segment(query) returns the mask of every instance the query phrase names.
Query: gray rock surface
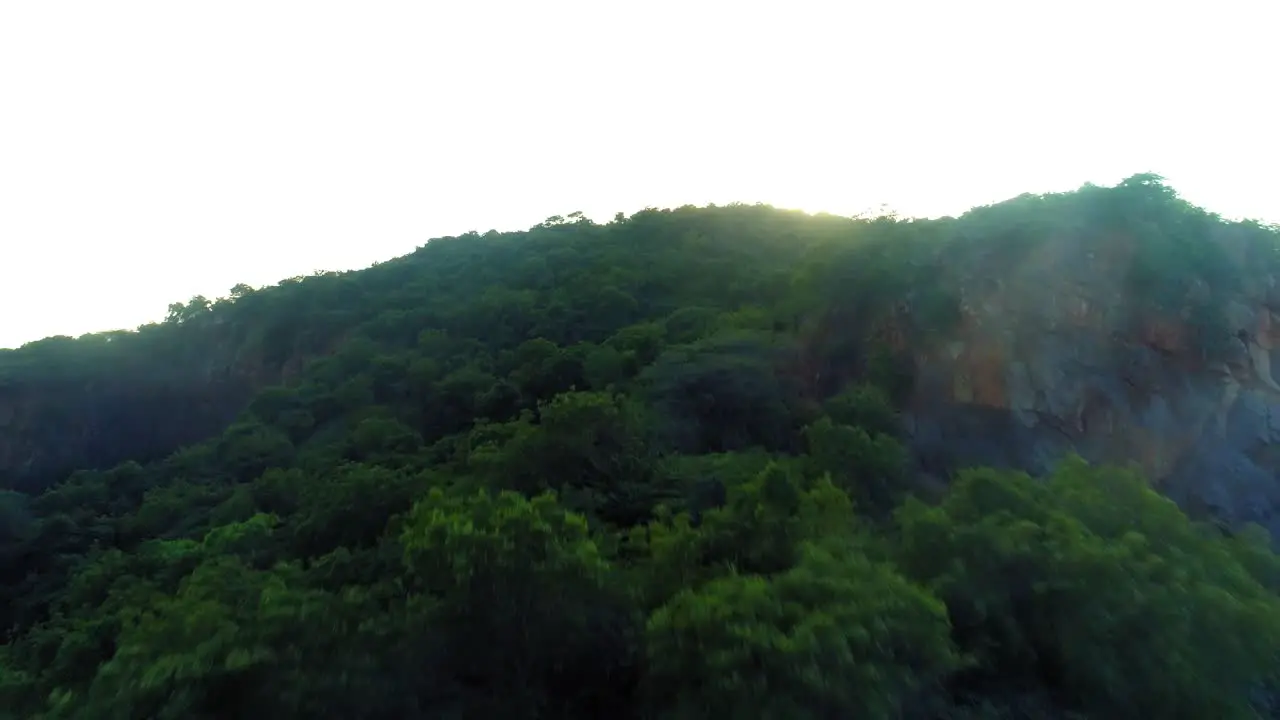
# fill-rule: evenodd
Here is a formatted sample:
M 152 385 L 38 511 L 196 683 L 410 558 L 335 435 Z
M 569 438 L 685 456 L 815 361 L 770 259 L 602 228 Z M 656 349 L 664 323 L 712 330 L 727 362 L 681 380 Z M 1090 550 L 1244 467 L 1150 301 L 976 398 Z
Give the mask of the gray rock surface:
M 1280 319 L 1272 312 L 1275 278 L 1245 284 L 1225 304 L 1226 327 L 1211 328 L 1228 347 L 1211 357 L 1188 311 L 1135 311 L 1135 300 L 1123 296 L 1124 244 L 1111 249 L 1111 258 L 1067 243 L 1049 243 L 1011 268 L 985 270 L 1004 274 L 999 281 L 983 280 L 981 258 L 951 271 L 960 278 L 962 319 L 957 329 L 927 352 L 915 352 L 917 386 L 906 417 L 909 434 L 923 469 L 937 475 L 966 465 L 985 464 L 1044 472 L 1066 453 L 1075 452 L 1091 461 L 1137 465 L 1155 485 L 1195 517 L 1214 518 L 1233 526 L 1256 521 L 1280 539 L 1280 389 L 1270 372 L 1280 343 Z M 1194 284 L 1188 292 L 1188 306 L 1207 289 Z

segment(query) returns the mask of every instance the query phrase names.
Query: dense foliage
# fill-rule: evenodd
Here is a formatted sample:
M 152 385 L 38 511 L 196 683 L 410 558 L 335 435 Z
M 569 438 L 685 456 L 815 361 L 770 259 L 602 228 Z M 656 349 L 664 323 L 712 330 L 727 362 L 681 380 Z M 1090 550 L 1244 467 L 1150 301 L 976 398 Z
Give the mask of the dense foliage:
M 58 401 L 44 415 L 77 415 L 100 388 L 131 399 L 132 410 L 104 410 L 94 441 L 69 453 L 78 469 L 53 481 L 16 473 L 0 496 L 0 717 L 61 719 L 208 718 L 1256 718 L 1280 679 L 1280 565 L 1264 532 L 1233 535 L 1194 523 L 1133 473 L 1067 458 L 1049 479 L 987 469 L 962 470 L 942 498 L 920 499 L 897 405 L 912 392 L 909 366 L 884 339 L 886 317 L 918 344 L 939 337 L 959 316 L 957 286 L 937 268 L 961 266 L 977 243 L 1007 261 L 1045 238 L 1127 233 L 1142 240 L 1127 281 L 1156 307 L 1176 306 L 1197 282 L 1211 288 L 1198 303 L 1211 315 L 1240 274 L 1274 268 L 1275 229 L 1224 222 L 1179 200 L 1155 178 L 1140 175 L 1116 187 L 1018 199 L 945 221 L 856 220 L 741 206 L 647 211 L 600 226 L 576 214 L 522 232 L 435 239 L 413 255 L 359 272 L 321 275 L 171 306 L 168 321 L 133 332 L 44 341 L 0 356 L 0 390 L 42 388 Z M 207 384 L 221 379 L 201 353 L 255 366 L 292 363 L 304 368 L 287 382 L 234 398 L 234 420 L 203 440 L 178 447 L 181 408 L 207 414 Z M 1224 236 L 1252 253 L 1247 269 L 1220 260 Z

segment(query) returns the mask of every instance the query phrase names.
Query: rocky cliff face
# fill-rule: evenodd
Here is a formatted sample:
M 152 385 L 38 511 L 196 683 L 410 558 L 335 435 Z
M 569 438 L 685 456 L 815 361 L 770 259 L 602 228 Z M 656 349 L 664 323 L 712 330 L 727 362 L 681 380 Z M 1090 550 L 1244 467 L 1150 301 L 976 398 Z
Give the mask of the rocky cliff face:
M 0 387 L 0 488 L 35 490 L 49 486 L 76 469 L 105 468 L 127 460 L 146 461 L 157 459 L 184 445 L 198 442 L 224 429 L 261 388 L 296 377 L 306 357 L 292 357 L 281 363 L 267 363 L 252 354 L 240 355 L 234 344 L 211 332 L 202 344 L 149 354 L 131 351 L 126 361 L 73 370 L 43 381 L 38 379 Z
M 1280 389 L 1270 369 L 1280 341 L 1280 296 L 1275 275 L 1248 271 L 1248 251 L 1242 246 L 1230 252 L 1243 280 L 1215 299 L 1220 311 L 1207 328 L 1194 313 L 1210 292 L 1206 283 L 1192 282 L 1182 303 L 1160 310 L 1144 307 L 1125 286 L 1136 248 L 1134 239 L 1118 236 L 1089 242 L 1047 242 L 1010 264 L 973 256 L 942 270 L 959 287 L 961 321 L 928 349 L 906 348 L 916 363 L 917 383 L 907 416 L 910 436 L 924 468 L 935 473 L 970 464 L 993 464 L 1043 472 L 1065 453 L 1073 451 L 1094 462 L 1135 463 L 1164 492 L 1194 516 L 1218 518 L 1232 525 L 1255 521 L 1280 537 Z M 1221 340 L 1215 351 L 1207 350 L 1206 336 Z
M 270 385 L 293 382 L 309 360 L 329 354 L 344 341 L 346 330 L 362 318 L 358 310 L 364 290 L 351 273 L 318 273 L 306 278 L 291 278 L 262 291 L 233 289 L 234 298 L 211 303 L 202 296 L 170 307 L 170 320 L 131 332 L 108 332 L 77 338 L 49 338 L 15 351 L 0 351 L 0 488 L 39 489 L 59 481 L 76 469 L 108 468 L 128 459 L 145 463 L 221 432 L 259 391 Z

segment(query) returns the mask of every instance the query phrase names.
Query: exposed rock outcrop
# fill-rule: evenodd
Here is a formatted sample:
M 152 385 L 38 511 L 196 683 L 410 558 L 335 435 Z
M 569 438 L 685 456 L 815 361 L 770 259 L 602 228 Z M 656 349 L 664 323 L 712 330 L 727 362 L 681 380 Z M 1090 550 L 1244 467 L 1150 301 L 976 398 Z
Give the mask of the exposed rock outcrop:
M 197 336 L 199 341 L 169 343 L 155 354 L 135 353 L 133 360 L 95 367 L 76 367 L 47 380 L 35 379 L 13 385 L 0 385 L 0 487 L 34 491 L 51 485 L 76 469 L 105 468 L 126 460 L 149 461 L 163 457 L 178 448 L 210 437 L 226 427 L 261 388 L 295 378 L 308 358 L 302 355 L 269 362 L 222 334 L 208 333 Z
M 909 433 L 925 469 L 937 473 L 968 464 L 991 464 L 1044 471 L 1066 452 L 1076 452 L 1093 461 L 1137 464 L 1158 487 L 1194 515 L 1215 517 L 1230 524 L 1257 522 L 1280 538 L 1280 387 L 1272 371 L 1273 354 L 1280 346 L 1280 316 L 1276 311 L 1276 278 L 1268 274 L 1255 277 L 1217 301 L 1226 308 L 1216 327 L 1197 327 L 1192 310 L 1207 291 L 1203 283 L 1192 284 L 1183 307 L 1150 311 L 1124 288 L 1134 243 L 1124 238 L 1107 238 L 1096 243 L 1046 242 L 1012 267 L 986 269 L 978 259 L 952 271 L 961 295 L 961 323 L 928 351 L 914 352 L 918 383 L 908 413 Z M 1224 340 L 1218 350 L 1206 350 L 1205 334 Z

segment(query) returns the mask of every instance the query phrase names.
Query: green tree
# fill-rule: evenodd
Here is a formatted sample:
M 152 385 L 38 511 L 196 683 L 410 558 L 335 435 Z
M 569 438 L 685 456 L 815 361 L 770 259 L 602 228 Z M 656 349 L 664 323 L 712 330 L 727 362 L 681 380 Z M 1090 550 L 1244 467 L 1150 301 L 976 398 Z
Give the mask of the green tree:
M 369 656 L 373 646 L 361 628 L 361 614 L 373 610 L 356 594 L 343 598 L 305 588 L 296 568 L 280 567 L 268 573 L 252 571 L 226 557 L 198 567 L 174 596 L 160 600 L 123 628 L 115 655 L 103 664 L 86 692 L 57 691 L 50 697 L 50 718 L 138 718 L 242 717 L 262 713 L 289 718 L 385 716 L 394 709 L 413 717 L 413 700 L 388 684 L 377 659 Z
M 1171 502 L 1152 491 L 1133 473 L 1110 468 L 1094 469 L 1077 459 L 1066 462 L 1046 483 L 1012 471 L 974 470 L 961 475 L 942 506 L 931 508 L 911 499 L 901 512 L 903 566 L 908 575 L 930 585 L 947 604 L 960 647 L 980 660 L 970 686 L 987 694 L 1045 687 L 1069 707 L 1100 717 L 1252 718 L 1251 695 L 1275 674 L 1276 648 L 1280 646 L 1280 598 L 1261 586 L 1233 554 L 1227 542 L 1192 524 Z
M 772 449 L 787 448 L 792 442 L 792 409 L 789 404 L 793 390 L 777 370 L 780 348 L 770 339 L 758 334 L 735 333 L 714 337 L 691 345 L 667 349 L 641 376 L 650 400 L 661 415 L 663 428 L 668 443 L 679 451 L 691 453 L 734 451 L 757 445 Z
M 905 447 L 891 436 L 881 433 L 872 436 L 863 428 L 835 424 L 828 418 L 822 418 L 804 430 L 812 467 L 815 472 L 829 474 L 835 484 L 847 492 L 867 511 L 879 515 L 893 508 L 904 494 L 909 459 Z
M 846 548 L 807 545 L 797 567 L 773 578 L 735 574 L 680 593 L 650 617 L 645 635 L 649 662 L 648 698 L 666 716 L 677 718 L 741 717 L 790 719 L 841 717 L 898 718 L 909 708 L 928 707 L 946 674 L 958 666 L 958 657 L 950 643 L 944 604 L 891 569 Z
M 532 717 L 544 714 L 618 712 L 622 698 L 610 698 L 610 677 L 630 672 L 632 661 L 631 616 L 622 600 L 609 590 L 612 568 L 593 541 L 585 519 L 561 508 L 550 493 L 528 499 L 510 492 L 451 497 L 436 489 L 416 505 L 402 535 L 407 569 L 441 600 L 441 621 L 448 630 L 449 665 L 462 683 L 479 689 L 476 708 L 490 717 Z

